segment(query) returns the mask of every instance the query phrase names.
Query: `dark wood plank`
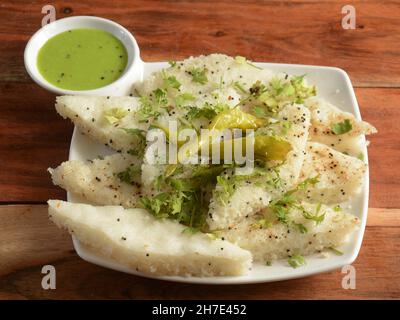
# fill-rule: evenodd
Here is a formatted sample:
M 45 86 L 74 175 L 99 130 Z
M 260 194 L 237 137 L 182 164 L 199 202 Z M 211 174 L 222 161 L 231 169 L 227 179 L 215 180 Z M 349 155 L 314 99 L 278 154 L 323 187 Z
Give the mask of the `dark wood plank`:
M 400 157 L 400 136 L 398 133 L 398 121 L 400 118 L 400 110 L 398 107 L 398 103 L 400 96 L 400 90 L 371 88 L 365 89 L 359 88 L 356 92 L 363 119 L 373 124 L 378 129 L 378 133 L 367 138 L 371 143 L 369 147 L 370 184 L 370 207 L 395 208 L 400 208 L 400 199 L 396 195 L 400 194 L 400 173 L 398 169 Z
M 72 131 L 72 125 L 57 115 L 53 107 L 55 96 L 32 84 L 14 83 L 0 84 L 0 93 L 2 97 L 2 111 L 0 115 L 0 163 L 2 169 L 0 173 L 0 202 L 43 202 L 50 198 L 65 198 L 65 193 L 59 188 L 52 185 L 49 175 L 46 170 L 49 166 L 56 166 L 63 161 L 67 160 L 70 138 Z M 400 89 L 388 89 L 358 88 L 356 92 L 364 119 L 376 125 L 379 131 L 377 135 L 370 137 L 371 143 L 370 150 L 370 167 L 371 185 L 370 206 L 377 207 L 400 208 L 400 198 L 392 195 L 400 194 L 400 171 L 395 169 L 400 158 L 400 135 L 398 135 L 397 125 L 394 119 L 400 119 L 400 111 L 398 104 Z M 21 99 L 26 95 L 29 99 Z
M 137 277 L 105 269 L 88 263 L 82 260 L 73 252 L 70 236 L 64 231 L 60 231 L 47 220 L 46 206 L 37 205 L 35 206 L 0 206 L 0 257 L 0 299 L 165 299 L 341 299 L 352 298 L 356 299 L 393 298 L 400 298 L 400 221 L 396 218 L 400 214 L 399 210 L 384 210 L 370 209 L 368 224 L 360 255 L 353 265 L 356 269 L 356 290 L 343 290 L 341 284 L 343 275 L 340 270 L 301 279 L 273 283 L 230 286 L 195 285 L 165 282 Z M 57 290 L 42 290 L 41 285 L 41 267 L 46 264 L 54 265 L 57 273 Z
M 73 127 L 71 123 L 62 119 L 56 112 L 54 108 L 55 96 L 38 87 L 34 84 L 2 83 L 0 87 L 1 102 L 0 123 L 0 202 L 14 202 L 18 201 L 37 202 L 44 202 L 49 195 L 56 197 L 65 197 L 65 192 L 53 186 L 50 176 L 47 172 L 47 167 L 53 167 L 68 159 L 68 151 Z
M 357 28 L 353 30 L 344 30 L 341 26 L 342 13 L 341 9 L 348 1 L 230 1 L 195 1 L 183 0 L 177 1 L 119 0 L 113 1 L 98 0 L 89 2 L 65 1 L 52 1 L 57 10 L 57 18 L 75 15 L 96 15 L 115 20 L 125 26 L 134 33 L 141 48 L 143 60 L 153 61 L 184 58 L 188 56 L 219 52 L 235 55 L 239 54 L 260 61 L 264 61 L 338 66 L 348 71 L 356 86 L 398 87 L 400 82 L 400 62 L 398 58 L 400 50 L 400 35 L 398 31 L 398 22 L 400 18 L 400 3 L 396 1 L 352 1 L 357 13 Z M 30 82 L 24 69 L 22 55 L 27 40 L 40 26 L 42 16 L 41 11 L 44 1 L 35 1 L 9 1 L 2 3 L 0 14 L 2 25 L 0 35 L 2 46 L 0 53 L 0 81 L 11 82 Z

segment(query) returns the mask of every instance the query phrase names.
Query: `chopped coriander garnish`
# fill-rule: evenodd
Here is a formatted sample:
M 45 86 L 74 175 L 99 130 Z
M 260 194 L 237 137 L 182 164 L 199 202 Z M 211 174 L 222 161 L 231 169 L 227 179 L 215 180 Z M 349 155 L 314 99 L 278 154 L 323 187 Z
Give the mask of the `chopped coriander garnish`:
M 317 206 L 317 214 L 314 215 L 306 211 L 298 202 L 294 195 L 297 191 L 306 189 L 309 184 L 315 185 L 318 181 L 318 175 L 317 177 L 311 178 L 306 179 L 295 188 L 286 192 L 280 199 L 275 200 L 270 203 L 268 207 L 278 220 L 279 221 L 285 224 L 289 224 L 289 214 L 291 209 L 297 209 L 302 211 L 303 215 L 306 219 L 311 219 L 318 223 L 319 223 L 324 219 L 324 215 L 318 216 L 319 209 Z M 300 232 L 305 233 L 306 228 L 295 224 Z
M 143 156 L 146 144 L 146 138 L 145 131 L 137 128 L 120 128 L 128 134 L 136 139 L 137 145 L 136 149 L 130 149 L 128 152 L 129 154 L 139 156 Z
M 307 211 L 301 206 L 298 208 L 302 210 L 303 217 L 309 220 L 312 220 L 317 223 L 315 224 L 320 224 L 324 219 L 325 218 L 325 214 L 318 215 L 321 203 L 317 207 L 316 213 L 314 214 L 311 213 Z
M 329 247 L 329 248 L 335 255 L 342 256 L 344 253 L 341 251 L 333 247 Z
M 154 216 L 158 217 L 159 218 L 166 218 L 169 216 L 162 209 L 169 197 L 170 196 L 166 193 L 161 193 L 153 197 L 150 197 L 144 196 L 140 199 L 140 203 L 144 206 L 143 207 L 147 209 L 154 214 Z
M 258 219 L 252 226 L 252 227 L 262 229 L 267 229 L 271 227 L 272 227 L 273 223 L 270 221 L 266 219 Z
M 123 130 L 127 133 L 133 136 L 139 137 L 141 139 L 145 139 L 145 131 L 137 128 L 120 128 Z
M 188 93 L 184 93 L 179 95 L 175 98 L 175 103 L 177 107 L 181 107 L 186 106 L 188 102 L 191 102 L 196 100 L 194 96 L 192 94 Z
M 245 57 L 241 56 L 237 56 L 236 55 L 235 60 L 238 64 L 245 64 L 247 60 Z
M 177 80 L 175 76 L 169 76 L 165 75 L 164 80 L 164 84 L 166 88 L 170 88 L 179 89 L 181 85 L 181 83 Z
M 139 101 L 140 103 L 140 107 L 136 114 L 138 114 L 140 118 L 145 119 L 145 120 L 151 117 L 157 117 L 160 115 L 160 111 L 158 110 L 158 106 L 157 106 L 146 96 L 142 96 Z
M 310 186 L 310 185 L 313 186 L 319 182 L 319 177 L 317 174 L 317 176 L 310 178 L 305 179 L 305 180 L 300 183 L 299 184 L 294 191 L 295 192 L 300 190 L 304 190 Z
M 235 60 L 238 64 L 246 64 L 257 69 L 261 70 L 263 69 L 255 65 L 248 61 L 245 57 L 241 56 L 237 56 L 236 55 Z
M 300 76 L 295 76 L 288 80 L 286 79 L 275 77 L 271 79 L 267 85 L 264 84 L 257 80 L 250 89 L 251 97 L 252 95 L 256 100 L 266 106 L 270 112 L 276 112 L 283 106 L 288 103 L 303 103 L 306 98 L 316 95 L 316 91 L 315 86 L 309 86 L 305 84 L 304 75 Z
M 292 122 L 290 121 L 282 121 L 281 123 L 283 130 L 283 134 L 285 134 L 286 135 L 291 128 L 292 126 Z
M 244 94 L 248 92 L 243 88 L 243 87 L 237 80 L 233 85 L 236 90 L 237 88 L 240 92 Z
M 113 108 L 104 112 L 104 117 L 108 122 L 110 124 L 114 124 L 118 122 L 123 118 L 129 113 L 127 110 L 120 108 Z
M 155 189 L 164 191 L 153 197 L 144 196 L 141 200 L 141 205 L 148 210 L 155 216 L 161 218 L 171 218 L 189 227 L 201 229 L 204 227 L 208 209 L 209 198 L 206 197 L 206 191 L 210 189 L 210 184 L 214 184 L 217 176 L 222 172 L 223 166 L 217 165 L 213 166 L 201 165 L 192 166 L 174 165 L 168 165 L 165 170 L 164 173 L 157 178 L 154 183 Z M 186 170 L 190 170 L 191 176 L 180 177 Z
M 168 62 L 171 67 L 175 67 L 177 63 L 176 61 L 170 60 Z
M 218 176 L 217 179 L 217 184 L 220 188 L 221 189 L 217 191 L 219 201 L 224 204 L 234 192 L 235 190 L 235 186 L 234 179 L 228 179 L 229 177 Z
M 302 266 L 306 264 L 306 261 L 304 257 L 300 255 L 296 254 L 294 255 L 292 255 L 288 260 L 289 265 L 294 268 L 297 268 Z
M 299 223 L 294 223 L 293 221 L 292 225 L 301 233 L 304 234 L 308 232 L 308 230 L 303 224 Z
M 199 118 L 205 118 L 210 120 L 214 118 L 216 115 L 217 114 L 213 108 L 206 107 L 204 108 L 199 108 L 194 107 L 190 108 L 187 114 L 188 119 L 189 121 L 192 120 Z
M 339 135 L 344 134 L 352 130 L 352 125 L 349 119 L 346 119 L 342 122 L 332 124 L 331 128 L 332 132 L 336 135 Z
M 133 156 L 140 156 L 141 154 L 140 155 L 140 150 L 130 149 L 126 151 L 128 152 L 127 153 Z
M 293 86 L 295 90 L 294 94 L 296 98 L 295 102 L 298 103 L 303 103 L 306 98 L 317 95 L 316 94 L 316 87 L 314 86 L 307 86 L 305 83 L 305 73 L 304 75 L 298 76 L 293 76 L 290 81 L 290 82 Z
M 139 168 L 131 166 L 125 170 L 121 172 L 117 173 L 117 177 L 121 180 L 120 181 L 130 184 L 132 184 L 136 182 L 140 179 L 140 168 Z
M 260 106 L 255 106 L 253 109 L 254 114 L 258 116 L 259 117 L 267 117 L 268 115 L 268 114 L 264 107 Z
M 208 79 L 206 75 L 206 69 L 194 68 L 190 70 L 189 73 L 192 77 L 192 81 L 195 82 L 202 84 L 203 84 L 207 83 Z
M 168 104 L 167 92 L 163 89 L 157 88 L 157 89 L 153 91 L 153 93 L 157 103 L 160 105 L 164 105 Z
M 183 229 L 182 233 L 187 234 L 194 234 L 199 232 L 200 230 L 198 228 L 190 227 L 185 227 L 187 228 Z
M 243 183 L 241 182 L 252 180 L 256 186 L 267 188 L 279 189 L 281 185 L 281 180 L 279 175 L 279 171 L 273 168 L 268 169 L 257 167 L 255 167 L 252 173 L 247 175 L 241 175 L 223 176 L 217 177 L 217 185 L 219 184 L 221 188 L 215 191 L 218 201 L 223 204 L 229 199 L 232 195 L 238 184 Z
M 364 159 L 364 155 L 365 154 L 361 153 L 356 157 L 360 160 L 363 161 Z
M 334 212 L 340 212 L 342 209 L 340 205 L 337 205 L 333 207 Z

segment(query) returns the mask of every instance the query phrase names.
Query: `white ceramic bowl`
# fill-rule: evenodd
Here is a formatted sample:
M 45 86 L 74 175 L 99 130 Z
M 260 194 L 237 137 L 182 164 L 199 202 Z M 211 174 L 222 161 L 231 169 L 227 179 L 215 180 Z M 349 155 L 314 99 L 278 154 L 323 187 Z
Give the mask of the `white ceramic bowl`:
M 75 16 L 58 20 L 43 27 L 36 32 L 29 41 L 25 49 L 24 56 L 25 67 L 28 73 L 35 82 L 42 87 L 57 94 L 68 95 L 72 95 L 76 94 L 83 95 L 110 95 L 117 96 L 129 94 L 133 83 L 142 79 L 143 73 L 143 63 L 140 57 L 140 51 L 137 42 L 131 33 L 122 26 L 112 21 L 103 18 L 88 16 Z M 128 58 L 127 65 L 123 73 L 117 80 L 110 84 L 103 87 L 91 90 L 70 90 L 59 88 L 46 81 L 40 73 L 37 67 L 37 56 L 40 49 L 49 39 L 58 34 L 65 31 L 80 28 L 91 28 L 104 30 L 112 34 L 121 41 L 127 50 Z

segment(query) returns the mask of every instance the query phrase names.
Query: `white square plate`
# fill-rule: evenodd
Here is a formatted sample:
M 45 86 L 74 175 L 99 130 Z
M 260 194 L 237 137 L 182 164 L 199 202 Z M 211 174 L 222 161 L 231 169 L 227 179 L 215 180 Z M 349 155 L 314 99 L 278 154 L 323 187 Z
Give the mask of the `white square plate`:
M 119 271 L 141 276 L 165 280 L 190 283 L 213 284 L 237 284 L 269 282 L 303 277 L 333 270 L 352 263 L 358 255 L 362 241 L 366 223 L 368 209 L 369 175 L 367 170 L 361 193 L 348 204 L 352 207 L 348 211 L 361 219 L 361 227 L 351 235 L 349 243 L 339 249 L 345 253 L 341 256 L 331 255 L 327 258 L 323 258 L 319 255 L 307 256 L 307 265 L 294 269 L 288 265 L 287 260 L 279 260 L 274 262 L 272 266 L 267 266 L 256 263 L 248 275 L 236 277 L 204 277 L 150 276 L 130 269 L 121 265 L 114 261 L 100 257 L 83 246 L 77 239 L 73 237 L 73 242 L 76 252 L 82 259 L 101 266 Z M 283 72 L 296 75 L 307 74 L 307 81 L 317 86 L 318 96 L 323 98 L 342 109 L 355 115 L 357 119 L 361 120 L 360 112 L 351 82 L 346 72 L 338 68 L 300 65 L 265 63 L 256 63 L 259 67 L 267 68 L 275 72 Z M 69 160 L 85 160 L 114 153 L 101 144 L 93 141 L 83 135 L 75 128 L 71 142 Z M 144 77 L 152 72 L 168 66 L 166 62 L 144 63 Z M 68 194 L 68 200 L 74 202 L 85 202 L 77 197 Z M 364 148 L 364 160 L 368 161 L 366 148 Z

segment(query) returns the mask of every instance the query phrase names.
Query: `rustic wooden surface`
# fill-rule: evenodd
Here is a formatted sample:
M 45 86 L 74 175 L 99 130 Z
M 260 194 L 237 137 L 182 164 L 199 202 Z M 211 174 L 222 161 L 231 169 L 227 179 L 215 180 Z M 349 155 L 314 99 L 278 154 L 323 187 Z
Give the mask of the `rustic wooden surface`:
M 57 10 L 57 18 L 74 15 L 96 15 L 115 20 L 133 32 L 140 46 L 142 57 L 146 62 L 182 58 L 192 55 L 220 52 L 235 55 L 239 54 L 260 61 L 295 63 L 338 66 L 346 70 L 353 81 L 363 118 L 373 123 L 380 133 L 370 138 L 370 205 L 369 218 L 361 252 L 354 265 L 357 271 L 357 290 L 344 290 L 341 286 L 342 275 L 340 270 L 307 278 L 267 284 L 232 286 L 210 286 L 166 283 L 123 274 L 92 265 L 81 260 L 75 253 L 69 236 L 48 222 L 44 203 L 49 198 L 65 198 L 65 193 L 51 184 L 46 168 L 58 164 L 67 158 L 72 125 L 58 117 L 53 108 L 54 96 L 35 85 L 26 73 L 23 64 L 23 50 L 28 39 L 40 26 L 42 16 L 41 9 L 48 1 L 15 1 L 7 0 L 0 3 L 0 97 L 0 299 L 39 299 L 156 298 L 266 299 L 297 298 L 311 299 L 346 298 L 400 298 L 400 136 L 398 132 L 400 117 L 398 102 L 400 98 L 400 35 L 398 31 L 400 19 L 400 3 L 396 1 L 351 1 L 357 11 L 357 29 L 344 31 L 341 27 L 341 9 L 348 1 L 187 1 L 108 1 L 104 0 L 82 1 L 51 1 Z M 55 265 L 57 272 L 57 289 L 49 292 L 41 288 L 41 267 L 46 264 Z

